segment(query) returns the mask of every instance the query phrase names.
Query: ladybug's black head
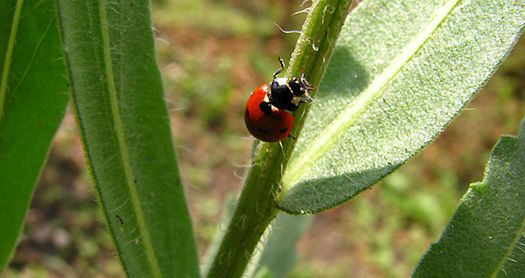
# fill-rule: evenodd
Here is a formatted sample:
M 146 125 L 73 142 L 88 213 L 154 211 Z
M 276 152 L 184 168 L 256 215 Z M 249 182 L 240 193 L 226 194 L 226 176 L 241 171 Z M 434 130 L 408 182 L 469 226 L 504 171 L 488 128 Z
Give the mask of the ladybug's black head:
M 307 91 L 313 88 L 306 79 L 303 73 L 300 78 L 292 77 L 289 81 L 285 78 L 279 78 L 276 76 L 284 70 L 284 61 L 279 57 L 281 68 L 276 71 L 273 76 L 273 80 L 270 85 L 269 99 L 271 104 L 280 109 L 283 109 L 295 112 L 301 103 L 310 103 L 312 100 Z
M 309 103 L 313 101 L 308 93 L 308 90 L 312 90 L 313 88 L 310 84 L 306 79 L 303 72 L 300 78 L 294 77 L 288 82 L 288 86 L 292 92 L 294 96 L 300 100 L 300 103 Z
M 288 85 L 292 92 L 294 96 L 300 97 L 301 96 L 302 96 L 306 94 L 309 87 L 309 85 L 305 84 L 306 83 L 296 77 L 293 77 L 288 83 Z

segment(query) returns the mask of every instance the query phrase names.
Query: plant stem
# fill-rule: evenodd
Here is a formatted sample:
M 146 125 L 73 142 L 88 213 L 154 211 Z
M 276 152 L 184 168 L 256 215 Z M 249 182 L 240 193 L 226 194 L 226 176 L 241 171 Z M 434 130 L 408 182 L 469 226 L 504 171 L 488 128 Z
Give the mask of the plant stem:
M 281 179 L 287 163 L 295 145 L 295 140 L 287 139 L 280 143 L 266 143 L 258 145 L 253 165 L 249 172 L 235 211 L 210 269 L 207 277 L 241 277 L 256 247 L 265 231 L 276 216 L 278 211 L 275 205 L 275 200 L 286 189 L 281 188 Z M 306 77 L 315 88 L 319 86 L 334 49 L 335 43 L 350 7 L 351 0 L 320 0 L 312 3 L 285 76 L 299 76 L 304 73 Z M 295 113 L 295 124 L 292 134 L 297 136 L 302 128 L 308 109 L 308 105 L 303 105 Z M 309 93 L 315 95 L 316 88 Z

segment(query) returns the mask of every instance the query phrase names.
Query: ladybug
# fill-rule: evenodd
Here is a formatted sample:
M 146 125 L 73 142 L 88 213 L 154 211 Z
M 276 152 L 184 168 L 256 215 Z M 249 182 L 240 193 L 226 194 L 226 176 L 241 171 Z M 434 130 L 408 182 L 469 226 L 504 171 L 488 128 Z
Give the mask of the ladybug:
M 307 91 L 313 88 L 302 74 L 300 78 L 294 77 L 290 79 L 277 77 L 284 69 L 284 61 L 279 57 L 281 68 L 275 71 L 273 75 L 273 81 L 269 84 L 263 84 L 251 93 L 246 105 L 245 114 L 245 121 L 248 131 L 256 138 L 265 142 L 274 142 L 281 141 L 289 137 L 294 123 L 294 118 L 291 112 L 296 111 L 301 103 L 309 103 L 313 101 Z

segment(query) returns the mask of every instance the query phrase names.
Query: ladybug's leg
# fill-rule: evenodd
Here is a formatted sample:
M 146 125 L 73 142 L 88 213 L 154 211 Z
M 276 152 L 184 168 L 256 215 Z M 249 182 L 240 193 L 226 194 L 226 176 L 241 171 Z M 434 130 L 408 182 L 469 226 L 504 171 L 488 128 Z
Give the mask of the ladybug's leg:
M 305 77 L 305 75 L 303 72 L 300 79 L 300 81 L 304 86 L 306 89 L 304 96 L 304 97 L 301 101 L 301 103 L 311 103 L 313 100 L 308 93 L 308 89 L 309 90 L 315 89 L 314 88 L 308 81 Z
M 294 100 L 292 100 L 292 103 L 296 103 L 297 106 L 302 103 L 309 103 L 313 102 L 313 100 L 310 95 L 309 95 L 307 91 L 301 96 L 294 96 Z
M 289 102 L 293 104 L 292 107 L 288 107 L 285 109 L 292 111 L 296 111 L 299 106 L 299 104 L 305 103 L 309 103 L 313 102 L 313 99 L 306 93 L 302 96 L 294 96 L 292 100 Z
M 303 96 L 299 97 L 298 96 L 299 102 L 300 103 L 309 103 L 313 102 L 313 100 L 310 95 L 306 92 Z
M 281 66 L 281 68 L 276 70 L 274 74 L 273 73 L 273 78 L 275 79 L 277 75 L 281 73 L 284 69 L 285 68 L 283 59 L 279 57 L 278 58 L 279 62 Z

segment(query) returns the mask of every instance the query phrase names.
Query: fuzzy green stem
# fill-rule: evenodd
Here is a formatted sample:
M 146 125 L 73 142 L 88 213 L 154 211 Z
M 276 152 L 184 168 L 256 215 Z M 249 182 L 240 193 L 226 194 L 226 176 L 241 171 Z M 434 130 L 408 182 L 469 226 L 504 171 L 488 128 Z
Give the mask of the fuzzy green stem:
M 253 165 L 249 172 L 235 211 L 210 269 L 207 277 L 241 277 L 254 251 L 262 236 L 276 216 L 278 211 L 274 204 L 283 190 L 281 183 L 282 176 L 296 141 L 288 139 L 280 143 L 266 143 L 258 145 Z M 314 87 L 318 87 L 332 55 L 335 44 L 350 7 L 351 0 L 320 0 L 313 2 L 294 51 L 287 71 L 286 76 L 299 76 L 304 73 L 306 77 Z M 295 113 L 295 125 L 292 133 L 297 136 L 302 128 L 308 109 L 308 105 L 303 105 Z M 316 88 L 309 93 L 314 96 Z

